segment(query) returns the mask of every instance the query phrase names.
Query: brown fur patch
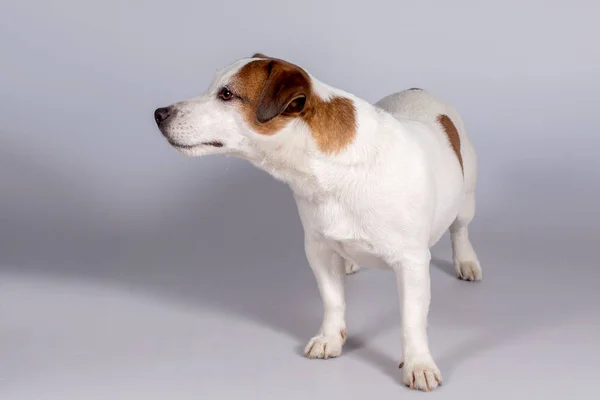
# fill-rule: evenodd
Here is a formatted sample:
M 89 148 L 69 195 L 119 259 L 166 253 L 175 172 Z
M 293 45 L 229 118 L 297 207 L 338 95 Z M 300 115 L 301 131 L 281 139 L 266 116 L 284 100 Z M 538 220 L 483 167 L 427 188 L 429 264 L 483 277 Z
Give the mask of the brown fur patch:
M 424 89 L 415 87 L 413 88 L 407 89 L 410 91 L 421 91 Z
M 356 133 L 356 113 L 353 102 L 349 99 L 336 96 L 329 101 L 324 101 L 312 92 L 310 78 L 306 72 L 294 64 L 278 59 L 269 57 L 268 59 L 252 61 L 240 69 L 231 85 L 233 92 L 241 98 L 240 110 L 249 126 L 259 133 L 266 135 L 272 135 L 283 129 L 293 118 L 301 118 L 309 127 L 319 149 L 325 153 L 337 153 L 347 146 L 354 138 Z M 275 112 L 289 105 L 295 105 L 294 101 L 298 100 L 305 101 L 304 108 L 297 112 Z
M 310 128 L 313 136 L 318 146 L 323 152 L 333 154 L 339 152 L 352 142 L 356 133 L 356 113 L 353 102 L 346 98 L 336 97 L 327 102 L 313 98 L 312 106 L 303 118 Z
M 245 120 L 251 128 L 259 133 L 266 135 L 273 135 L 285 127 L 290 122 L 291 116 L 280 115 L 263 123 L 259 122 L 257 112 L 262 93 L 270 74 L 269 65 L 274 62 L 280 63 L 280 61 L 269 60 L 253 60 L 242 67 L 235 77 L 232 83 L 231 88 L 241 99 L 240 109 Z M 290 72 L 293 68 L 290 66 L 282 63 L 280 73 Z
M 437 118 L 438 122 L 440 123 L 448 137 L 451 146 L 457 157 L 461 167 L 464 174 L 463 162 L 461 152 L 460 137 L 457 129 L 452 120 L 448 116 L 444 114 L 440 114 Z

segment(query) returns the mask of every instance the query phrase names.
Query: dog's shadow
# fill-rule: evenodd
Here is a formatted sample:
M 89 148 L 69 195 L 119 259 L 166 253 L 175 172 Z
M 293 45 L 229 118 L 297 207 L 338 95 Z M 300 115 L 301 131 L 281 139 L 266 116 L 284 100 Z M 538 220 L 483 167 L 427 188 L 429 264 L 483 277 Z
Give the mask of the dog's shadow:
M 95 227 L 91 221 L 86 227 L 76 226 L 77 218 L 73 218 L 70 225 L 29 221 L 24 213 L 17 219 L 5 216 L 0 232 L 4 245 L 0 253 L 2 269 L 17 265 L 19 269 L 42 274 L 73 275 L 87 279 L 102 280 L 112 285 L 125 285 L 151 295 L 163 297 L 257 322 L 269 329 L 284 333 L 298 342 L 295 353 L 302 354 L 306 342 L 317 330 L 321 321 L 321 302 L 313 276 L 306 262 L 303 250 L 303 232 L 290 189 L 240 160 L 215 160 L 209 179 L 199 171 L 198 186 L 189 185 L 185 193 L 172 193 L 173 197 L 186 198 L 176 208 L 153 213 L 144 225 L 117 228 Z M 450 279 L 452 283 L 437 289 L 430 316 L 433 325 L 461 325 L 473 327 L 482 332 L 477 340 L 469 340 L 455 352 L 440 357 L 437 362 L 447 376 L 461 362 L 477 352 L 496 345 L 509 338 L 536 328 L 545 322 L 531 318 L 511 326 L 499 326 L 489 318 L 483 320 L 463 312 L 462 301 L 476 302 L 481 293 L 481 286 L 456 280 L 452 263 L 436 256 L 432 263 L 446 274 L 432 274 L 433 280 Z M 375 338 L 399 327 L 400 318 L 395 287 L 391 285 L 389 302 L 364 318 L 371 319 L 364 330 L 352 332 L 343 351 L 360 358 L 399 382 L 401 375 L 397 368 L 400 355 L 382 351 L 368 344 Z M 86 215 L 93 210 L 93 205 L 76 200 L 77 184 L 63 177 L 49 187 L 47 195 L 60 196 L 62 206 L 75 215 Z M 495 311 L 508 313 L 511 307 L 521 307 L 521 312 L 533 316 L 545 315 L 535 311 L 539 304 L 524 300 L 530 290 L 514 291 L 509 299 L 498 300 Z M 362 275 L 378 272 L 363 270 L 347 278 L 351 285 L 360 284 Z M 49 171 L 36 171 L 31 179 L 48 179 Z M 37 224 L 36 230 L 26 229 Z
M 450 262 L 440 257 L 432 256 L 431 262 L 431 266 L 436 268 L 440 271 L 453 278 L 457 277 L 455 269 L 455 266 Z

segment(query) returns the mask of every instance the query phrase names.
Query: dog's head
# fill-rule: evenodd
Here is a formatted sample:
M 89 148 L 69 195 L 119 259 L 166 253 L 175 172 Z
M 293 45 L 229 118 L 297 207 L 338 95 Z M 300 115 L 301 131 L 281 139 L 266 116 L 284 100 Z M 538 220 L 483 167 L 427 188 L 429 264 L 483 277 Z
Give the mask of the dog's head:
M 301 68 L 288 62 L 258 54 L 250 58 L 239 60 L 217 73 L 209 89 L 199 97 L 179 102 L 156 110 L 154 114 L 157 125 L 170 144 L 183 154 L 193 156 L 212 154 L 231 154 L 251 158 L 255 155 L 277 149 L 294 150 L 312 148 L 328 153 L 339 151 L 353 139 L 356 129 L 354 101 L 346 97 L 336 95 L 326 87 L 320 84 Z

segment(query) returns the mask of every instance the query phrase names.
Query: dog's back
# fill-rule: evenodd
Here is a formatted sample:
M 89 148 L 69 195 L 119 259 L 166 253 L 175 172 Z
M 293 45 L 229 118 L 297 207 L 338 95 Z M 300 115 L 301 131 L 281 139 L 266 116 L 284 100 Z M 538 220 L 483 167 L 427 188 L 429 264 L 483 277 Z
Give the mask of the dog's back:
M 426 125 L 439 135 L 439 139 L 448 143 L 455 156 L 459 158 L 464 174 L 464 185 L 466 194 L 475 191 L 477 175 L 476 155 L 465 129 L 463 121 L 457 110 L 447 102 L 427 91 L 422 89 L 413 88 L 389 95 L 378 101 L 375 105 L 385 110 L 401 121 L 417 121 Z

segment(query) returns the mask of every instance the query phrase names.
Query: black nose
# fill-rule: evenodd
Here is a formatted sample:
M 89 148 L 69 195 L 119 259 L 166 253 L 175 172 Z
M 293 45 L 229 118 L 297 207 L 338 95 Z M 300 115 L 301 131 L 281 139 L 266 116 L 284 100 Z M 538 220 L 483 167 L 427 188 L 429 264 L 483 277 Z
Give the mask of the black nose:
M 154 115 L 155 120 L 157 124 L 160 124 L 166 120 L 171 116 L 172 112 L 172 108 L 170 107 L 163 107 L 155 110 Z

